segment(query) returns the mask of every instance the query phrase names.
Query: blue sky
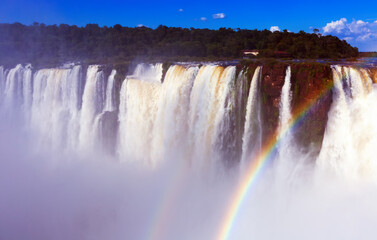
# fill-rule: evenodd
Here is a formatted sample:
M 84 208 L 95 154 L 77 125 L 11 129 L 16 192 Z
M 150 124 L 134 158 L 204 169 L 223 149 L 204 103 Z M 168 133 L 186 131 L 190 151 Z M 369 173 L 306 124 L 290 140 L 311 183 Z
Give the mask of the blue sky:
M 164 0 L 160 1 L 142 0 L 137 1 L 127 0 L 90 0 L 75 1 L 71 0 L 1 0 L 0 7 L 0 22 L 5 23 L 20 22 L 26 24 L 37 22 L 48 24 L 58 24 L 63 23 L 83 26 L 89 23 L 111 26 L 118 23 L 122 25 L 131 27 L 142 25 L 154 28 L 160 25 L 217 29 L 221 27 L 256 29 L 270 29 L 273 25 L 277 29 L 285 29 L 295 32 L 302 30 L 310 32 L 312 28 L 319 28 L 322 33 L 336 35 L 364 51 L 371 50 L 377 50 L 377 0 L 346 0 L 340 1 L 326 0 L 308 1 L 288 0 L 284 1 L 276 0 L 263 1 L 243 0 L 226 1 L 216 0 L 203 1 L 195 0 Z

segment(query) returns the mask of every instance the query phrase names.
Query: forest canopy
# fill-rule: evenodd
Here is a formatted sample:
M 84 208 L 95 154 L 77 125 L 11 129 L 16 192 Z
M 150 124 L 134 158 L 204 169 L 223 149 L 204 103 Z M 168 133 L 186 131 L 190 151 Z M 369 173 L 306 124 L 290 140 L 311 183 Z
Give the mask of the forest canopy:
M 221 28 L 217 30 L 159 26 L 155 29 L 144 27 L 129 28 L 118 24 L 111 27 L 101 27 L 96 24 L 88 24 L 84 27 L 72 26 L 64 24 L 48 26 L 44 24 L 35 23 L 29 26 L 18 23 L 12 24 L 0 24 L 0 64 L 32 63 L 37 64 L 60 64 L 71 61 L 78 61 L 90 63 L 118 63 L 132 60 L 136 58 L 173 58 L 177 60 L 184 58 L 231 59 L 242 57 L 242 50 L 249 49 L 256 49 L 261 52 L 260 57 L 270 57 L 274 51 L 284 51 L 288 53 L 294 58 L 338 58 L 357 57 L 358 49 L 350 45 L 345 41 L 333 36 L 323 36 L 317 33 L 308 34 L 302 31 L 295 33 L 285 31 L 279 32 L 239 29 Z

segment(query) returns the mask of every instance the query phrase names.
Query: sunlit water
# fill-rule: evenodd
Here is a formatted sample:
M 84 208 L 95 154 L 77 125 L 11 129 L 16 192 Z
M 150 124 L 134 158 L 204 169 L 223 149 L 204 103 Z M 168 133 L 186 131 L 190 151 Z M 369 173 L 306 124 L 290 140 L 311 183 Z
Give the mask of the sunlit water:
M 163 80 L 162 65 L 140 64 L 121 84 L 119 90 L 115 82 L 115 70 L 107 75 L 97 66 L 33 70 L 31 66 L 19 65 L 12 69 L 0 68 L 0 239 L 217 239 L 227 211 L 247 167 L 263 148 L 262 137 L 264 124 L 261 120 L 261 68 L 257 68 L 249 84 L 244 70 L 236 75 L 236 66 L 223 67 L 215 64 L 197 65 L 174 65 L 169 68 Z M 261 171 L 254 184 L 250 187 L 230 230 L 228 239 L 375 239 L 377 232 L 375 225 L 377 218 L 377 125 L 377 88 L 367 69 L 352 67 L 333 66 L 334 87 L 332 92 L 333 100 L 321 150 L 318 156 L 313 156 L 310 150 L 303 152 L 291 131 L 281 135 L 282 139 L 275 147 L 277 152 Z M 292 119 L 290 71 L 288 66 L 279 107 L 279 128 L 285 129 Z

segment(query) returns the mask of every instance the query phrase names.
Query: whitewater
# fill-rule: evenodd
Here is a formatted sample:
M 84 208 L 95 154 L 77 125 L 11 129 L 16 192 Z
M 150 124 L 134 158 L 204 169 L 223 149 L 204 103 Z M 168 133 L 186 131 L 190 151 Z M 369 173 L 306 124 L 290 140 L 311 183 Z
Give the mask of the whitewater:
M 115 239 L 351 239 L 376 239 L 377 202 L 377 84 L 370 68 L 347 65 L 331 65 L 333 85 L 329 90 L 332 99 L 325 131 L 319 149 L 303 147 L 297 138 L 294 126 L 297 117 L 293 111 L 292 70 L 290 66 L 286 67 L 284 81 L 279 95 L 277 131 L 270 139 L 265 140 L 266 124 L 262 117 L 265 106 L 262 75 L 264 66 L 256 66 L 250 74 L 250 69 L 212 63 L 200 64 L 190 63 L 174 64 L 165 69 L 162 64 L 139 63 L 122 79 L 117 78 L 117 71 L 100 65 L 83 66 L 77 65 L 36 70 L 31 64 L 8 68 L 0 65 L 0 239 Z M 245 180 L 257 158 L 261 161 L 247 186 Z M 239 186 L 245 186 L 245 193 L 239 201 L 235 201 Z

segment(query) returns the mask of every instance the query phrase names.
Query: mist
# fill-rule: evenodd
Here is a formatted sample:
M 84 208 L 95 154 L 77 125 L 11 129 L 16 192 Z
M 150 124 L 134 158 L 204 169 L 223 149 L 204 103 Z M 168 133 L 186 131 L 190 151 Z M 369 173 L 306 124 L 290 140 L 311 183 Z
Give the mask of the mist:
M 25 134 L 9 127 L 2 122 L 0 141 L 0 197 L 0 239 L 214 239 L 236 184 L 235 175 L 225 175 L 208 177 L 206 173 L 196 173 L 170 161 L 162 167 L 152 170 L 142 166 L 127 164 L 93 154 L 91 157 L 82 157 L 44 150 L 37 153 L 33 152 L 33 144 L 26 140 Z M 374 239 L 376 232 L 375 223 L 377 216 L 375 205 L 377 198 L 377 190 L 374 183 L 367 182 L 349 183 L 337 178 L 327 176 L 315 177 L 313 164 L 309 164 L 296 171 L 295 177 L 277 179 L 274 170 L 278 167 L 271 167 L 259 181 L 255 188 L 251 189 L 232 230 L 231 239 Z
M 217 133 L 231 131 L 222 119 L 230 121 L 218 102 L 228 103 L 229 87 L 235 74 L 234 68 L 229 67 L 226 71 L 220 67 L 204 66 L 201 71 L 196 67 L 173 66 L 162 84 L 154 80 L 140 82 L 125 80 L 121 90 L 121 106 L 133 111 L 120 112 L 120 128 L 124 127 L 125 138 L 115 147 L 123 147 L 119 154 L 108 152 L 98 146 L 96 131 L 90 130 L 98 128 L 103 111 L 97 110 L 99 86 L 105 86 L 105 78 L 96 67 L 91 68 L 97 74 L 90 74 L 93 92 L 85 88 L 82 107 L 88 109 L 83 115 L 78 103 L 65 104 L 64 100 L 71 102 L 82 97 L 71 96 L 73 87 L 68 87 L 71 98 L 62 97 L 57 100 L 50 94 L 40 95 L 50 97 L 45 101 L 35 102 L 39 95 L 33 95 L 31 110 L 25 108 L 29 93 L 24 91 L 23 104 L 19 106 L 9 84 L 4 98 L 12 101 L 3 101 L 0 117 L 0 239 L 10 240 L 15 239 L 85 239 L 91 240 L 112 239 L 217 239 L 227 212 L 234 199 L 235 192 L 244 180 L 247 166 L 253 161 L 244 155 L 239 164 L 232 167 L 222 164 L 222 154 L 227 153 L 219 144 Z M 317 157 L 315 149 L 303 150 L 295 138 L 293 131 L 283 136 L 275 151 L 249 189 L 230 230 L 229 239 L 375 239 L 377 232 L 375 225 L 377 218 L 377 189 L 373 171 L 374 161 L 371 157 L 375 151 L 373 147 L 376 110 L 372 107 L 377 95 L 375 87 L 356 85 L 361 75 L 353 71 L 355 88 L 345 89 L 341 84 L 337 84 L 321 151 Z M 34 75 L 34 91 L 38 82 L 47 79 L 40 76 L 47 73 L 62 78 L 56 83 L 69 83 L 69 76 L 79 79 L 78 68 L 74 68 L 73 72 L 58 70 L 45 71 Z M 289 97 L 285 97 L 280 106 L 286 113 L 279 124 L 283 127 L 289 117 Z M 213 97 L 201 93 L 218 87 L 215 76 L 224 81 Z M 84 130 L 89 133 L 80 138 L 75 122 L 88 124 Z M 362 123 L 351 125 L 340 125 L 352 123 L 357 112 L 365 114 Z M 171 102 L 166 106 L 161 99 L 162 94 L 170 94 Z M 255 113 L 259 109 L 258 104 L 250 103 L 248 113 Z M 247 140 L 254 141 L 257 135 L 250 131 Z M 335 75 L 349 68 L 333 68 Z M 346 156 L 344 150 L 350 148 L 354 155 Z M 346 134 L 353 134 L 353 142 L 345 139 Z M 177 77 L 182 80 L 179 85 L 172 84 Z M 284 96 L 289 96 L 289 88 L 284 88 Z M 224 70 L 227 75 L 212 74 Z M 137 105 L 131 105 L 130 100 L 139 101 Z M 211 112 L 215 117 L 207 117 L 206 112 Z M 62 135 L 61 127 L 70 134 Z M 147 114 L 148 118 L 131 114 Z M 199 101 L 210 102 L 203 107 Z M 174 91 L 182 93 L 177 97 L 173 95 Z M 355 169 L 355 175 L 345 170 Z M 209 83 L 205 82 L 208 76 L 212 76 Z M 154 128 L 154 122 L 163 123 Z M 157 101 L 147 101 L 154 96 Z M 183 119 L 188 119 L 188 123 L 183 125 Z M 194 142 L 188 145 L 186 138 Z M 345 166 L 350 161 L 355 164 Z M 80 120 L 84 115 L 87 121 Z M 191 115 L 193 109 L 199 110 Z M 129 93 L 132 86 L 135 91 Z M 196 131 L 187 133 L 187 129 Z M 369 169 L 366 175 L 363 169 Z M 151 140 L 151 135 L 158 137 Z
M 34 146 L 25 135 L 29 133 L 19 131 L 2 122 L 0 141 L 0 196 L 0 239 L 137 239 L 156 238 L 151 234 L 160 235 L 160 239 L 190 239 L 196 236 L 210 236 L 215 227 L 216 222 L 221 215 L 220 209 L 225 200 L 223 192 L 228 185 L 219 179 L 215 180 L 183 168 L 182 164 L 174 164 L 173 159 L 157 169 L 125 163 L 121 163 L 113 158 L 95 153 L 84 156 L 72 153 L 68 154 L 39 148 L 38 152 L 33 151 Z M 204 220 L 198 216 L 205 218 L 206 228 L 200 222 Z

